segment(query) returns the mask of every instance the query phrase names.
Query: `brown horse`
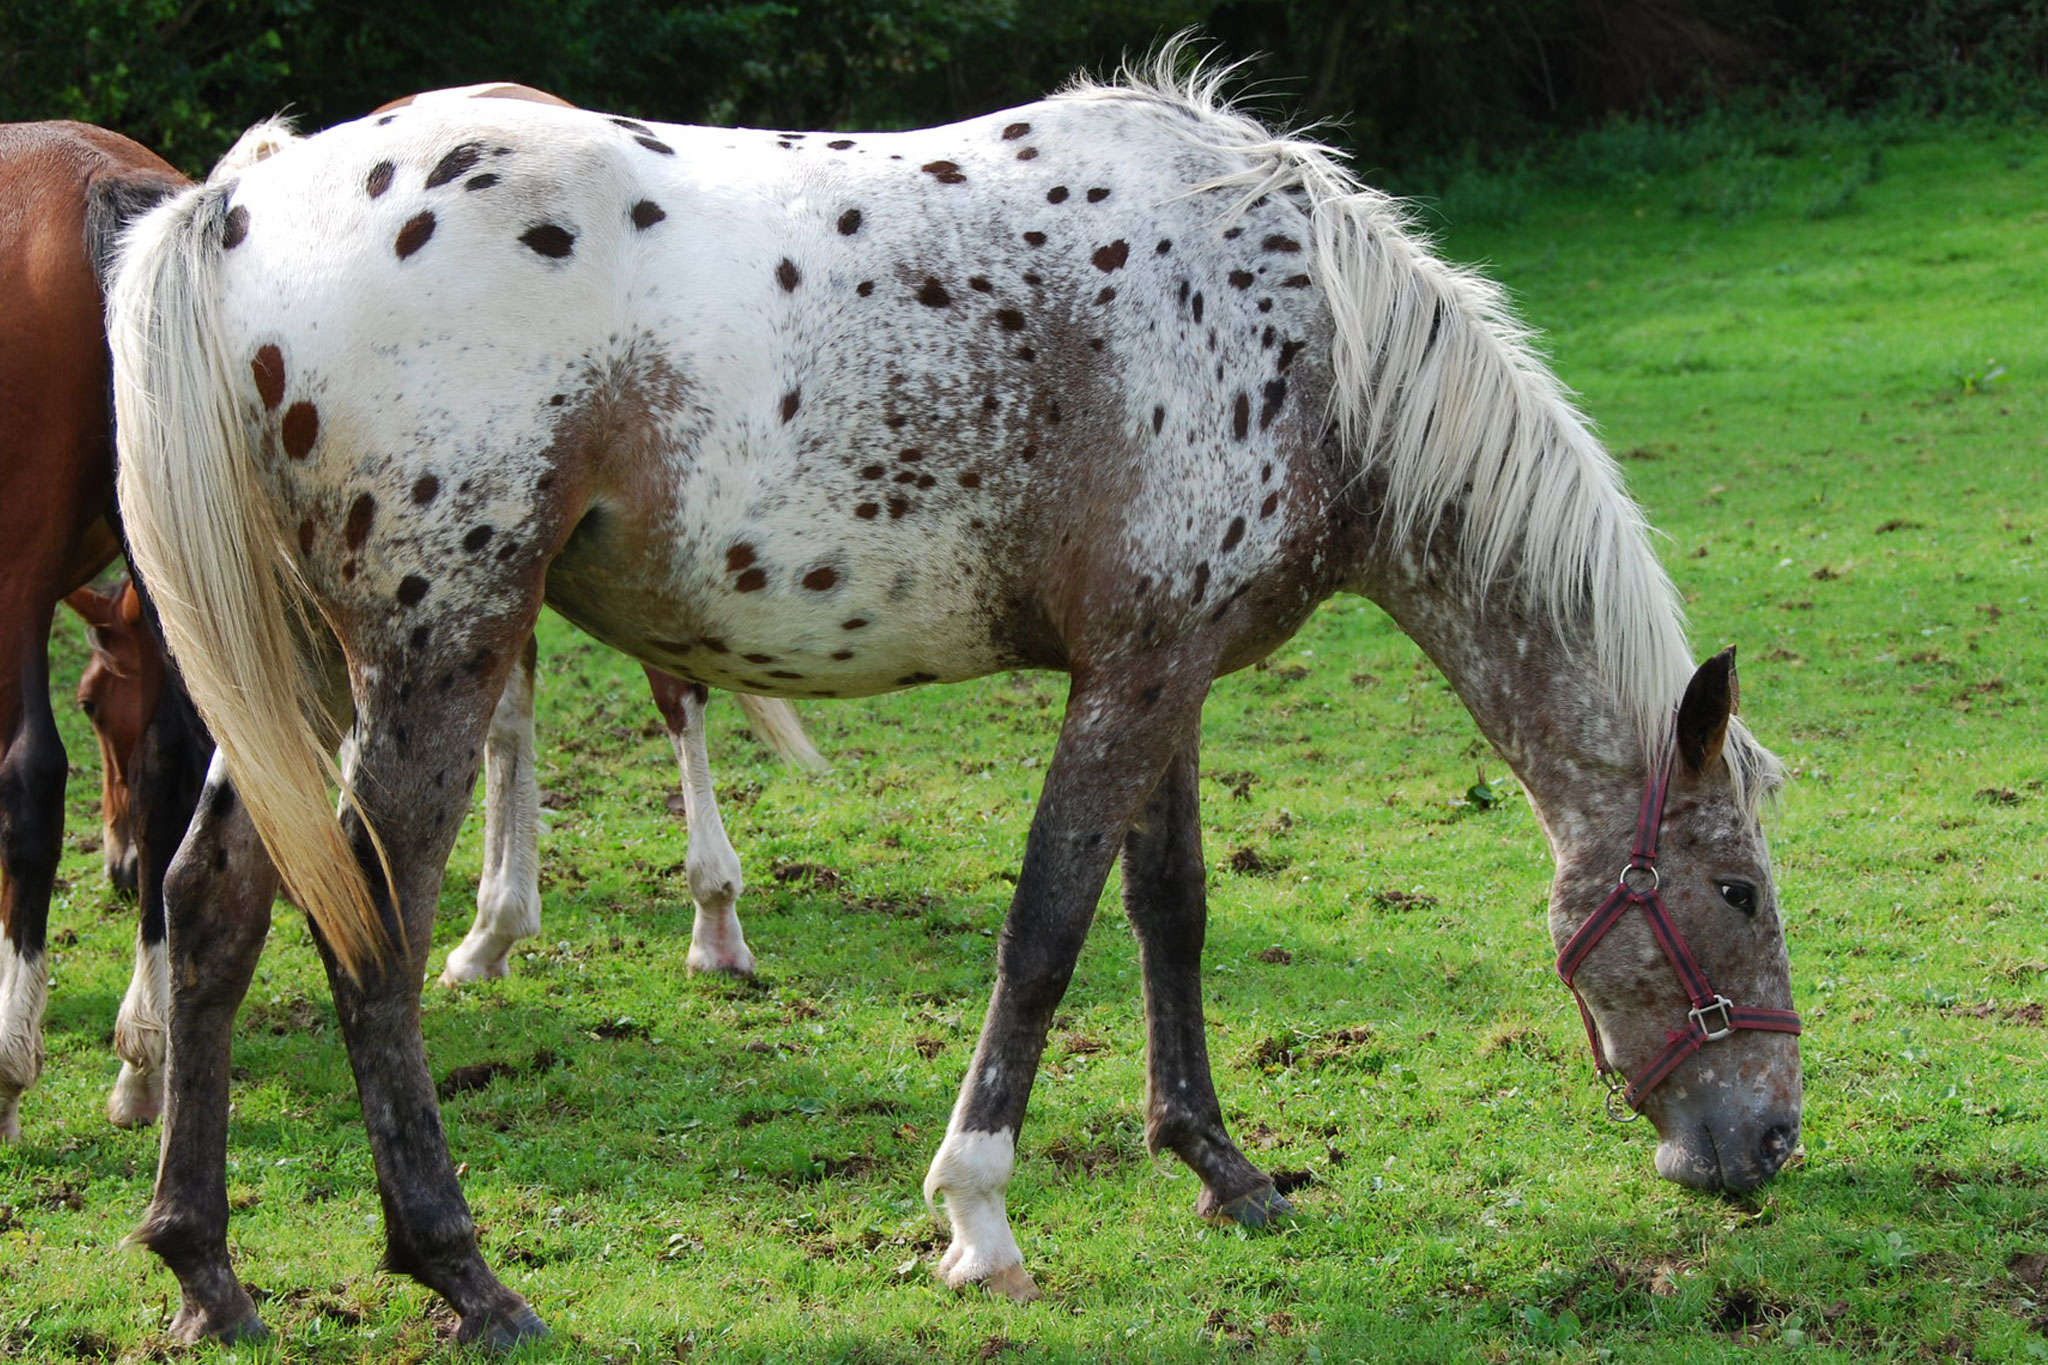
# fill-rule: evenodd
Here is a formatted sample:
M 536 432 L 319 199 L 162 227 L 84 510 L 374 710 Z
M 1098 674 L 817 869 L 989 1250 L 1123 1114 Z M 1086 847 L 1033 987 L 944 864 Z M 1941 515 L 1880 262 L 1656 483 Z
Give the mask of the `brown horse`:
M 41 1020 L 46 994 L 45 939 L 49 901 L 59 858 L 67 761 L 50 706 L 47 645 L 55 603 L 95 575 L 121 551 L 113 498 L 108 362 L 102 324 L 101 272 L 123 223 L 188 183 L 162 159 L 120 135 L 73 122 L 0 127 L 0 297 L 8 301 L 0 327 L 0 544 L 7 546 L 7 570 L 0 578 L 0 1141 L 19 1136 L 19 1097 L 38 1077 L 42 1059 Z M 204 768 L 203 740 L 178 688 L 163 690 L 165 719 L 144 734 L 133 827 L 141 834 L 135 872 L 140 901 L 139 964 L 163 941 L 162 872 L 187 822 Z M 116 1122 L 144 1121 L 155 1113 L 127 1066 L 108 1105 Z M 125 1058 L 143 1046 L 126 1010 L 115 1044 Z

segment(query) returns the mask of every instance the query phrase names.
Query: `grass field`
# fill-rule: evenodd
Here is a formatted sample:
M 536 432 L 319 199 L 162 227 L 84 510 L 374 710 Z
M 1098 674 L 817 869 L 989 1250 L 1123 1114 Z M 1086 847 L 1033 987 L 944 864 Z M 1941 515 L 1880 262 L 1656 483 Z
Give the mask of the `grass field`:
M 712 744 L 728 825 L 754 886 L 740 907 L 764 971 L 758 987 L 684 977 L 688 907 L 667 750 L 635 671 L 551 619 L 543 635 L 544 932 L 503 983 L 458 994 L 429 986 L 427 1039 L 487 1256 L 557 1331 L 537 1357 L 577 1360 L 1628 1360 L 2048 1358 L 2048 758 L 2041 560 L 2048 547 L 2048 162 L 2039 131 L 1943 129 L 1890 144 L 1864 136 L 1527 194 L 1512 228 L 1449 228 L 1445 246 L 1509 282 L 1661 529 L 1702 650 L 1740 645 L 1745 716 L 1794 773 L 1773 836 L 1806 1040 L 1804 1155 L 1754 1197 L 1701 1197 L 1654 1178 L 1647 1128 L 1607 1124 L 1543 927 L 1548 858 L 1525 803 L 1466 804 L 1474 780 L 1505 777 L 1438 676 L 1371 604 L 1336 601 L 1266 664 L 1221 682 L 1206 712 L 1211 1044 L 1226 1113 L 1254 1158 L 1301 1181 L 1288 1227 L 1256 1237 L 1196 1222 L 1194 1177 L 1141 1147 L 1142 1042 L 1135 957 L 1111 888 L 1057 1026 L 1022 1139 L 1011 1216 L 1046 1298 L 1028 1309 L 939 1289 L 929 1271 L 944 1239 L 917 1192 L 981 1020 L 994 944 L 1063 693 L 1057 679 L 1018 675 L 805 712 L 834 769 L 820 778 L 777 767 L 721 705 Z M 72 723 L 71 849 L 57 911 L 48 1071 L 23 1108 L 25 1142 L 0 1153 L 0 1355 L 17 1360 L 158 1358 L 176 1286 L 148 1255 L 116 1249 L 146 1203 L 156 1135 L 113 1132 L 99 1116 L 133 925 L 97 872 L 90 740 Z M 412 1283 L 378 1273 L 378 1199 L 336 1028 L 302 925 L 283 913 L 240 1023 L 230 1181 L 238 1262 L 278 1340 L 239 1359 L 406 1360 L 443 1355 L 450 1323 Z M 442 953 L 467 927 L 479 854 L 468 830 L 443 898 Z

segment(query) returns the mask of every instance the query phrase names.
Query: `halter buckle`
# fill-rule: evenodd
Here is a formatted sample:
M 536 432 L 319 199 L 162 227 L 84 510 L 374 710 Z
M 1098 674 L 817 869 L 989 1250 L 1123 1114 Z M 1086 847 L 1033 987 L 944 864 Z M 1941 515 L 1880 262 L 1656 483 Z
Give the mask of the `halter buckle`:
M 1661 876 L 1655 864 L 1632 861 L 1623 867 L 1617 878 L 1618 887 L 1633 898 L 1641 900 L 1657 893 L 1661 886 Z M 1630 873 L 1648 873 L 1648 886 L 1631 884 Z
M 1608 1120 L 1619 1123 L 1633 1122 L 1642 1116 L 1629 1102 L 1627 1097 L 1630 1086 L 1628 1079 L 1616 1070 L 1597 1071 L 1595 1079 L 1606 1088 L 1601 1101 Z
M 1694 1008 L 1688 1012 L 1688 1017 L 1701 1031 L 1704 1042 L 1718 1041 L 1731 1035 L 1735 1030 L 1732 1015 L 1733 1004 L 1728 998 L 1717 994 L 1710 1004 Z M 1716 1028 L 1709 1025 L 1704 1017 L 1711 1013 L 1718 1013 L 1720 1026 Z

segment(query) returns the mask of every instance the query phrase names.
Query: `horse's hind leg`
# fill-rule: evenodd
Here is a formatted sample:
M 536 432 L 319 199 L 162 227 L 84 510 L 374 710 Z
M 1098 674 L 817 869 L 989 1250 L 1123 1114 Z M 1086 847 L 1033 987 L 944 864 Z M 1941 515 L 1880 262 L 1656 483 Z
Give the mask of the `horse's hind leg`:
M 518 940 L 539 933 L 541 904 L 538 876 L 538 793 L 534 731 L 536 644 L 530 636 L 517 665 L 513 668 L 494 711 L 485 747 L 484 861 L 478 888 L 476 917 L 463 942 L 450 952 L 440 981 L 447 986 L 509 975 L 509 951 Z
M 1148 1028 L 1146 1131 L 1149 1150 L 1172 1149 L 1204 1181 L 1198 1213 L 1256 1227 L 1290 1211 L 1268 1176 L 1249 1161 L 1226 1134 L 1206 1052 L 1200 978 L 1206 919 L 1196 746 L 1191 742 L 1175 757 L 1126 837 L 1123 855 L 1123 891 L 1126 910 L 1140 947 Z
M 19 1098 L 39 1077 L 43 1058 L 42 1021 L 47 995 L 45 952 L 48 906 L 61 853 L 63 795 L 68 763 L 50 706 L 46 641 L 51 627 L 52 605 L 46 601 L 40 609 L 5 607 L 16 633 L 0 642 L 6 667 L 0 674 L 0 1142 L 19 1139 Z
M 108 1119 L 119 1127 L 137 1126 L 154 1121 L 161 1110 L 164 1089 L 165 1033 L 169 997 L 164 890 L 167 868 L 190 825 L 210 760 L 211 742 L 176 673 L 167 671 L 132 765 L 128 819 L 135 849 L 139 918 L 135 971 L 115 1024 L 114 1049 L 124 1064 L 107 1101 Z
M 132 1237 L 158 1254 L 181 1282 L 182 1304 L 170 1330 L 179 1340 L 242 1340 L 268 1335 L 252 1302 L 232 1270 L 226 1243 L 228 1208 L 225 1171 L 232 1024 L 253 975 L 269 925 L 278 876 L 216 757 L 201 797 L 199 813 L 164 879 L 169 968 L 168 1045 L 160 1163 L 152 1202 L 143 1224 Z
M 374 647 L 356 652 L 357 718 L 350 785 L 362 810 L 350 809 L 343 823 L 387 916 L 394 916 L 400 933 L 383 958 L 351 978 L 322 947 L 373 1153 L 385 1217 L 388 1267 L 408 1274 L 442 1295 L 461 1317 L 458 1341 L 501 1348 L 546 1331 L 524 1300 L 501 1284 L 483 1262 L 447 1146 L 419 1026 L 421 986 L 445 864 L 467 807 L 492 713 L 522 641 L 530 635 L 533 617 L 492 623 L 471 618 L 472 630 L 458 642 L 451 614 L 433 626 L 437 645 L 378 659 Z M 388 890 L 364 820 L 380 835 L 392 879 Z
M 954 1238 L 937 1271 L 954 1288 L 978 1282 L 1021 1302 L 1038 1296 L 1007 1221 L 1004 1192 L 1014 1163 L 1015 1144 L 1054 1010 L 1066 988 L 1115 851 L 1169 762 L 1198 737 L 1201 704 L 1213 670 L 1213 653 L 1189 646 L 1075 676 L 1057 749 L 1028 836 L 1022 869 L 998 948 L 998 976 L 976 1052 L 924 1187 L 928 1199 L 943 1193 Z
M 645 670 L 656 702 L 663 715 L 679 765 L 687 831 L 686 873 L 695 908 L 691 945 L 685 965 L 691 972 L 718 972 L 752 978 L 756 966 L 734 908 L 744 887 L 739 859 L 722 826 L 709 766 L 704 727 L 707 690 L 650 667 Z

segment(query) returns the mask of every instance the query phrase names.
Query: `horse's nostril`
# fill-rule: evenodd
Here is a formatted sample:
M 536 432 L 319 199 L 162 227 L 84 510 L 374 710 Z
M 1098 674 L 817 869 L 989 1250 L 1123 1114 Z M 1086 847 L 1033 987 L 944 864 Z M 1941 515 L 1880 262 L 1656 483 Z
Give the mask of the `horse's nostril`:
M 1796 1143 L 1796 1130 L 1786 1125 L 1776 1125 L 1762 1133 L 1758 1146 L 1758 1158 L 1767 1173 L 1775 1173 L 1790 1156 Z

